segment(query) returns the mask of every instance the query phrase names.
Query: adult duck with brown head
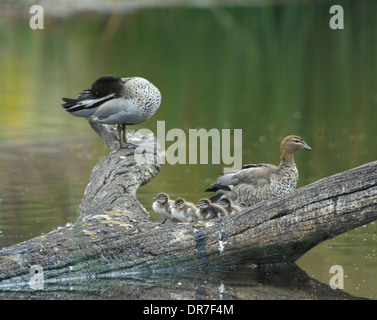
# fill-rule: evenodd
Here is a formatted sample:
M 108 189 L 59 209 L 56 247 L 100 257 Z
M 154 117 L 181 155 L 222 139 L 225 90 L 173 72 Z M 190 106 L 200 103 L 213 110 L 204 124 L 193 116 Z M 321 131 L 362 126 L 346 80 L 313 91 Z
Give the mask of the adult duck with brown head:
M 298 171 L 294 159 L 294 153 L 302 149 L 311 150 L 311 149 L 302 137 L 291 135 L 283 139 L 280 146 L 280 162 L 279 166 L 271 164 L 249 164 L 245 165 L 239 170 L 229 171 L 222 176 L 205 191 L 208 192 L 217 192 L 210 200 L 214 203 L 224 196 L 229 198 L 237 203 L 244 203 L 248 206 L 263 201 L 289 193 L 295 189 L 298 181 Z

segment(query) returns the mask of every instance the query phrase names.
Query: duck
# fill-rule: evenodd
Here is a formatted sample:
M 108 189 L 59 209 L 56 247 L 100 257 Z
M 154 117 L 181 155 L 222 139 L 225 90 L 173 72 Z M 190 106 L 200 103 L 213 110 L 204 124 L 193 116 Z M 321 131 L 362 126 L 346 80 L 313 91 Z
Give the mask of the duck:
M 213 202 L 216 202 L 223 197 L 227 197 L 235 203 L 243 203 L 248 206 L 276 197 L 289 193 L 295 189 L 298 181 L 298 171 L 294 159 L 294 153 L 300 150 L 312 150 L 302 137 L 294 135 L 289 135 L 283 139 L 280 145 L 280 162 L 279 166 L 264 163 L 256 164 L 249 164 L 245 165 L 239 170 L 228 171 L 217 179 L 209 188 L 204 191 L 209 192 L 217 192 L 209 199 Z
M 218 202 L 220 206 L 224 208 L 227 212 L 228 215 L 233 214 L 234 214 L 241 211 L 243 209 L 238 205 L 233 204 L 231 200 L 230 199 L 226 197 L 222 197 Z
M 198 220 L 197 215 L 196 213 L 197 209 L 193 203 L 189 202 L 182 198 L 179 198 L 175 200 L 175 201 L 171 211 L 173 217 L 178 220 L 182 222 L 195 222 Z
M 160 192 L 152 199 L 156 201 L 152 203 L 152 209 L 158 214 L 165 218 L 162 222 L 163 225 L 167 220 L 173 221 L 175 220 L 173 216 L 171 211 L 174 204 L 174 201 L 169 199 L 168 193 Z
M 201 217 L 202 220 L 209 220 L 211 219 L 223 217 L 228 215 L 227 211 L 222 207 L 216 203 L 212 203 L 209 198 L 201 198 L 196 206 L 198 209 L 199 207 L 199 212 L 196 214 Z
M 83 90 L 77 98 L 61 98 L 65 103 L 61 105 L 73 116 L 88 118 L 95 122 L 103 124 L 116 124 L 121 149 L 125 145 L 132 148 L 133 144 L 126 141 L 126 125 L 135 125 L 147 120 L 154 115 L 159 108 L 161 103 L 161 92 L 151 82 L 141 77 L 120 78 L 112 75 L 107 75 L 99 78 L 94 81 L 90 89 Z

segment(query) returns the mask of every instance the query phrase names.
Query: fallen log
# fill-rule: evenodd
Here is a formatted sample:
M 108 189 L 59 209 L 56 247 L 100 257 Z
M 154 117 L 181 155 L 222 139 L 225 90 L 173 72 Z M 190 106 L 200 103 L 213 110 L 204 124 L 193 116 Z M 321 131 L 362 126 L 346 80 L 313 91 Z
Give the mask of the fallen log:
M 30 278 L 31 267 L 36 265 L 42 268 L 45 283 L 58 283 L 80 279 L 84 281 L 92 279 L 117 277 L 121 275 L 172 273 L 223 268 L 231 268 L 244 263 L 259 265 L 279 263 L 292 263 L 320 242 L 377 219 L 377 161 L 322 179 L 282 197 L 252 206 L 238 214 L 205 222 L 169 224 L 164 225 L 151 221 L 147 212 L 137 200 L 136 191 L 142 185 L 149 182 L 159 171 L 161 164 L 160 153 L 154 135 L 142 136 L 134 132 L 128 139 L 142 147 L 137 149 L 117 149 L 117 140 L 111 126 L 90 124 L 105 141 L 111 153 L 94 167 L 79 210 L 76 222 L 57 229 L 49 233 L 7 248 L 0 249 L 0 290 L 27 289 Z M 150 160 L 142 163 L 142 159 Z

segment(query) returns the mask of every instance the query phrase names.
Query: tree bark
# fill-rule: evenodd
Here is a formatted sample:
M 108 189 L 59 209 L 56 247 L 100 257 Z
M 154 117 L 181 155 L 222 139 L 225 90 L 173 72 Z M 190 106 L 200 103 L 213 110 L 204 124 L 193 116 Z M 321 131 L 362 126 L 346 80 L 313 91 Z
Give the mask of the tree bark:
M 76 222 L 57 229 L 49 233 L 7 248 L 0 250 L 0 289 L 27 288 L 31 266 L 36 265 L 43 267 L 44 282 L 54 283 L 76 279 L 106 278 L 119 275 L 169 273 L 212 268 L 230 268 L 246 262 L 258 265 L 281 263 L 292 263 L 320 242 L 377 219 L 377 161 L 322 179 L 284 196 L 249 207 L 241 213 L 210 221 L 193 223 L 163 224 L 152 222 L 148 214 L 136 198 L 136 192 L 139 187 L 153 179 L 160 169 L 161 160 L 157 142 L 153 135 L 141 136 L 134 132 L 128 139 L 140 146 L 136 149 L 117 149 L 117 140 L 111 126 L 90 124 L 107 142 L 111 153 L 94 167 L 79 210 Z

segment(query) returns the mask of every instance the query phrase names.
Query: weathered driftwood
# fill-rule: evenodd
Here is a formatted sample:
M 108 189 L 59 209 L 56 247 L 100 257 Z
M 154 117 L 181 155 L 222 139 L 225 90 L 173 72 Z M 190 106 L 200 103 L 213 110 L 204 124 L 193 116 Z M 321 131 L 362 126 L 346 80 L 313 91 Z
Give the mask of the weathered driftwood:
M 241 263 L 266 264 L 295 261 L 320 242 L 377 219 L 377 161 L 325 178 L 286 195 L 254 206 L 238 214 L 207 222 L 170 224 L 160 224 L 151 221 L 146 211 L 135 197 L 138 187 L 148 182 L 158 173 L 161 161 L 154 135 L 141 137 L 134 133 L 130 138 L 141 146 L 136 152 L 139 158 L 134 156 L 135 149 L 117 149 L 117 142 L 110 126 L 91 126 L 103 137 L 112 152 L 95 166 L 83 198 L 76 222 L 25 242 L 0 250 L 0 289 L 27 287 L 31 265 L 42 266 L 45 283 L 56 283 L 78 279 L 104 278 L 139 274 L 183 272 L 190 270 L 202 271 L 211 268 L 229 268 Z M 149 157 L 151 163 L 140 163 L 140 155 Z

